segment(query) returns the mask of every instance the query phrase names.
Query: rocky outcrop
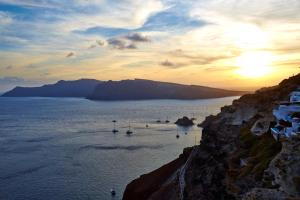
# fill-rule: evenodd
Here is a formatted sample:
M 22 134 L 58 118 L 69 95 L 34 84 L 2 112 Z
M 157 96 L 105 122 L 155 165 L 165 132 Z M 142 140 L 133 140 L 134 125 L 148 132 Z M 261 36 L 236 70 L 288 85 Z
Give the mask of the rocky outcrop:
M 184 116 L 184 117 L 178 119 L 175 123 L 176 125 L 181 126 L 188 127 L 189 126 L 193 126 L 194 124 L 193 120 L 188 118 L 189 117 Z
M 185 172 L 185 186 L 183 199 L 188 200 L 194 200 L 199 199 L 203 200 L 236 199 L 258 200 L 263 199 L 295 199 L 300 198 L 300 138 L 295 138 L 291 141 L 284 141 L 276 142 L 273 138 L 269 131 L 260 135 L 251 134 L 251 129 L 258 120 L 265 121 L 272 120 L 272 111 L 278 101 L 287 100 L 290 93 L 295 90 L 300 86 L 300 74 L 283 81 L 277 86 L 269 88 L 264 88 L 252 94 L 242 96 L 240 99 L 234 101 L 232 105 L 223 107 L 218 115 L 214 116 L 209 116 L 201 125 L 203 128 L 201 143 L 197 148 L 197 153 L 192 156 L 190 163 Z M 174 182 L 174 186 L 164 193 L 172 193 L 174 188 L 178 187 L 178 183 Z M 152 196 L 152 199 L 159 200 L 160 198 Z M 241 160 L 245 161 L 242 165 Z
M 179 199 L 178 176 L 179 170 L 186 162 L 191 152 L 191 148 L 186 148 L 183 152 L 178 158 L 167 164 L 154 171 L 144 175 L 134 180 L 128 184 L 126 188 L 123 196 L 123 200 L 128 200 L 157 199 L 164 200 L 172 199 L 174 200 Z

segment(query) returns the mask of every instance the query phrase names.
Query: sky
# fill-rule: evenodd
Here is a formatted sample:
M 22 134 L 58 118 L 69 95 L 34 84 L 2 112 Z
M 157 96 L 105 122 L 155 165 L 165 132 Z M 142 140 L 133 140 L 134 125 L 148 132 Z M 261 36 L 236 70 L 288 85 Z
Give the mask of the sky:
M 300 0 L 294 0 L 144 0 L 0 0 L 0 91 L 5 91 L 16 86 L 34 86 L 61 80 L 73 80 L 83 78 L 92 78 L 102 80 L 118 80 L 139 78 L 187 84 L 192 84 L 231 89 L 250 90 L 265 86 L 275 85 L 283 79 L 300 72 Z

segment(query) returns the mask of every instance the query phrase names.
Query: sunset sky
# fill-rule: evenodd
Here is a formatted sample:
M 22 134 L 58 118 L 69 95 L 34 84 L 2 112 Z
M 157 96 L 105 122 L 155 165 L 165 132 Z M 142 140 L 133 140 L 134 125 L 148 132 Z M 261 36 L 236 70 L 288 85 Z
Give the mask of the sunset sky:
M 139 78 L 233 89 L 251 89 L 276 84 L 283 79 L 300 72 L 300 0 L 138 0 L 0 0 L 0 91 L 4 91 L 18 85 L 30 86 L 51 83 L 61 79 L 68 80 L 83 78 L 93 78 L 101 80 L 115 80 Z

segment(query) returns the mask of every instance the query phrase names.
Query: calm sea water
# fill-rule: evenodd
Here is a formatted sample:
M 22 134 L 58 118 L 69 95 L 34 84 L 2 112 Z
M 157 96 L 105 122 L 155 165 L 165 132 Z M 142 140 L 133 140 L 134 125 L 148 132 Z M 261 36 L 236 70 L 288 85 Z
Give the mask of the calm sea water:
M 231 103 L 236 97 L 191 101 L 166 100 L 109 102 L 100 102 L 83 99 L 67 98 L 0 98 L 0 199 L 32 199 L 55 200 L 98 199 L 102 200 L 121 199 L 126 184 L 140 175 L 149 172 L 174 159 L 181 153 L 183 148 L 194 145 L 195 141 L 199 142 L 201 135 L 201 129 L 195 126 L 189 129 L 178 128 L 173 123 L 180 117 L 184 115 L 197 117 L 197 122 L 201 122 L 207 115 L 219 113 L 221 107 Z M 129 121 L 134 132 L 130 137 L 125 134 Z M 117 120 L 116 128 L 121 132 L 115 134 L 111 132 L 113 127 L 112 120 Z M 169 124 L 155 122 L 159 119 L 165 121 L 167 117 L 172 122 Z M 109 191 L 114 187 L 117 193 L 116 197 L 112 198 Z M 177 131 L 180 135 L 180 139 L 176 139 Z M 145 128 L 147 123 L 150 128 Z

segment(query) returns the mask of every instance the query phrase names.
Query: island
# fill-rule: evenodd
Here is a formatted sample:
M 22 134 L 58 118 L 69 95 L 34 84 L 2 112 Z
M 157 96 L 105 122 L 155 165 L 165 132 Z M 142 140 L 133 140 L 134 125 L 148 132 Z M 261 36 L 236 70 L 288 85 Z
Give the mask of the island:
M 159 99 L 175 99 L 190 100 L 199 99 L 216 98 L 234 96 L 239 96 L 248 92 L 242 91 L 235 91 L 213 88 L 201 86 L 193 85 L 186 85 L 174 83 L 163 82 L 141 79 L 135 79 L 133 80 L 111 81 L 104 82 L 98 85 L 92 94 L 88 98 L 92 100 L 136 100 Z
M 86 97 L 92 93 L 97 85 L 102 82 L 97 80 L 91 79 L 79 79 L 81 80 L 67 81 L 61 80 L 54 84 L 50 84 L 39 87 L 16 87 L 10 91 L 7 92 L 2 95 L 4 97 Z
M 1 96 L 6 97 L 77 97 L 86 98 L 92 100 L 102 100 L 106 101 L 115 100 L 140 100 L 163 99 L 171 99 L 192 100 L 199 99 L 216 98 L 234 96 L 239 96 L 246 93 L 245 91 L 234 91 L 201 86 L 191 85 L 187 85 L 172 83 L 140 79 L 116 81 L 102 81 L 91 79 L 79 79 L 81 80 L 67 81 L 61 80 L 54 84 L 45 85 L 40 87 L 16 87 L 10 91 L 6 92 Z

